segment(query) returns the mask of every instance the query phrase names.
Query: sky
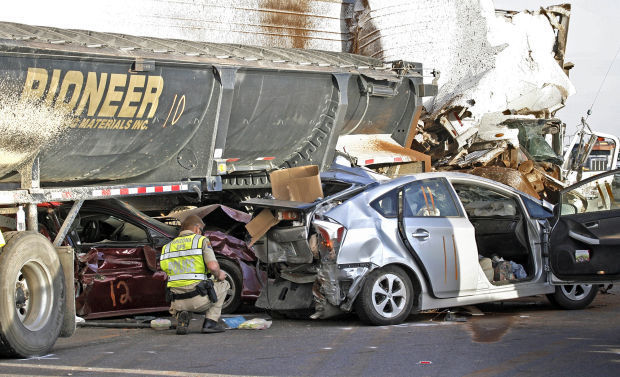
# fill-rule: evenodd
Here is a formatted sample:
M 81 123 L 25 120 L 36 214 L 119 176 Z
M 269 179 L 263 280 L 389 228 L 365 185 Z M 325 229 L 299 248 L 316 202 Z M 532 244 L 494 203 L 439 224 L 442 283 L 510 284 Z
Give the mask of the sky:
M 534 10 L 542 6 L 556 5 L 569 2 L 572 6 L 565 61 L 574 63 L 575 67 L 569 73 L 570 78 L 576 88 L 576 94 L 567 98 L 566 107 L 557 112 L 556 116 L 563 120 L 567 125 L 567 133 L 574 133 L 581 118 L 593 104 L 592 112 L 587 121 L 591 128 L 598 131 L 620 136 L 620 121 L 616 110 L 620 109 L 620 56 L 620 30 L 617 20 L 620 9 L 620 0 L 576 0 L 572 1 L 522 0 L 494 0 L 496 9 L 519 10 L 529 9 Z M 603 81 L 606 73 L 611 66 L 607 78 Z M 596 96 L 600 87 L 600 95 Z

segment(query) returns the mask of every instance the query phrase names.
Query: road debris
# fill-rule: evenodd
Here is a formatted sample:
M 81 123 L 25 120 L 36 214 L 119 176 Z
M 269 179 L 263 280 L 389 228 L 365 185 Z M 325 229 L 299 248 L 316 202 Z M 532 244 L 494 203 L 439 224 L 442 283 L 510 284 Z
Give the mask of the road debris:
M 165 330 L 169 329 L 172 325 L 170 319 L 157 318 L 150 321 L 150 325 L 152 329 L 159 330 Z
M 248 320 L 240 324 L 239 323 L 238 329 L 242 329 L 261 330 L 270 328 L 272 324 L 272 321 L 267 320 L 263 318 L 255 318 Z
M 227 328 L 231 329 L 235 329 L 240 327 L 238 326 L 245 322 L 246 322 L 246 318 L 242 316 L 234 316 L 230 317 L 222 317 L 221 320 L 226 324 Z

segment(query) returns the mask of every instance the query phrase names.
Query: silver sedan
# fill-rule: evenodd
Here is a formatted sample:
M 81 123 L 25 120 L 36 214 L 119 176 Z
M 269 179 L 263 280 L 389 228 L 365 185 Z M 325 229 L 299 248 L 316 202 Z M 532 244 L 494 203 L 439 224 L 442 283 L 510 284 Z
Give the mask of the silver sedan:
M 271 209 L 282 221 L 254 245 L 258 258 L 263 262 L 270 277 L 257 302 L 257 306 L 290 315 L 311 314 L 311 318 L 325 318 L 354 310 L 364 322 L 377 325 L 398 324 L 413 312 L 544 294 L 554 303 L 563 308 L 578 309 L 587 306 L 597 294 L 597 285 L 620 279 L 620 232 L 620 208 L 613 194 L 617 188 L 612 186 L 620 171 L 615 170 L 587 180 L 565 190 L 560 195 L 561 205 L 556 207 L 497 182 L 466 174 L 450 172 L 416 174 L 383 182 L 374 181 L 346 183 L 346 177 L 339 177 L 341 190 L 313 204 L 272 200 L 248 200 L 245 204 Z M 327 188 L 339 179 L 322 182 Z M 595 197 L 583 198 L 583 192 L 594 193 Z

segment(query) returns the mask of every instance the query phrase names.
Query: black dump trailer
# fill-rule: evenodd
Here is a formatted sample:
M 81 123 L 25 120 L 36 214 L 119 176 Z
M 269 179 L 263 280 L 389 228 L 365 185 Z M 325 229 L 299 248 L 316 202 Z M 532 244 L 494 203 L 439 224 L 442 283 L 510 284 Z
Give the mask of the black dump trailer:
M 0 139 L 0 151 L 4 157 L 0 163 L 0 181 L 19 181 L 18 168 L 34 157 L 39 157 L 41 182 L 53 184 L 105 182 L 147 183 L 200 178 L 205 181 L 204 191 L 268 187 L 267 172 L 274 169 L 313 164 L 324 170 L 332 163 L 338 136 L 353 134 L 389 134 L 401 145 L 405 144 L 423 96 L 432 94 L 434 85 L 423 85 L 421 64 L 402 62 L 385 63 L 372 58 L 345 53 L 192 42 L 32 26 L 0 22 L 0 95 L 5 107 L 15 102 L 17 124 L 3 119 L 3 130 L 12 134 Z M 43 114 L 54 121 L 39 119 L 32 125 L 32 114 Z

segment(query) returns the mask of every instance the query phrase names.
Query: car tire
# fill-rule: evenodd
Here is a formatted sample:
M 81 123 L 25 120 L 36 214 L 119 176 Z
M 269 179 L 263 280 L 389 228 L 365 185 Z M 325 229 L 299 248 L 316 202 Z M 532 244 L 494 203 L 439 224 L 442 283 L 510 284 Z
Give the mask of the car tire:
M 574 285 L 563 285 L 555 287 L 555 293 L 547 295 L 547 297 L 552 304 L 563 309 L 573 310 L 586 308 L 594 299 L 598 292 L 598 286 L 594 285 L 580 284 Z
M 62 268 L 56 250 L 46 238 L 36 231 L 6 232 L 6 244 L 0 253 L 0 324 L 0 356 L 19 356 L 24 357 L 47 354 L 59 336 L 63 322 L 65 300 L 64 279 Z
M 388 266 L 371 272 L 357 298 L 355 305 L 356 312 L 361 320 L 365 323 L 375 325 L 392 325 L 401 323 L 407 318 L 411 311 L 413 305 L 414 291 L 411 281 L 407 274 L 400 268 L 396 266 Z
M 226 280 L 229 283 L 230 287 L 222 308 L 222 314 L 229 314 L 235 312 L 239 307 L 241 303 L 241 294 L 243 286 L 242 285 L 243 279 L 240 267 L 233 261 L 226 259 L 218 259 L 219 266 L 226 275 Z

